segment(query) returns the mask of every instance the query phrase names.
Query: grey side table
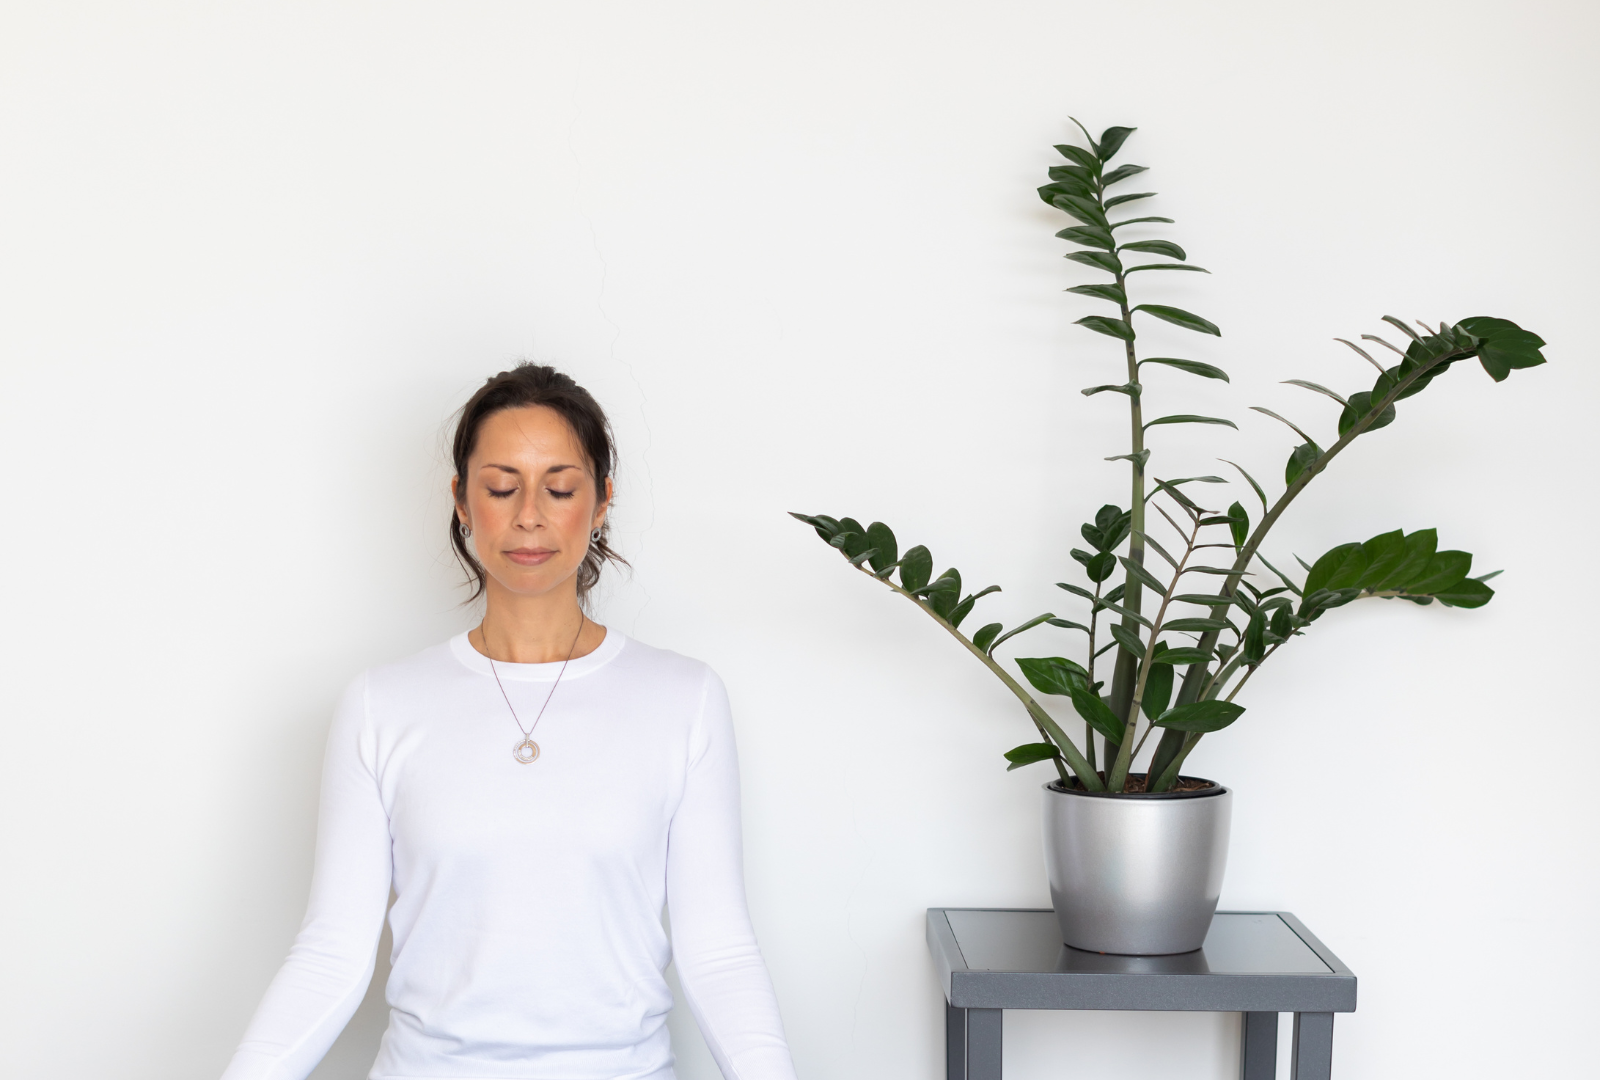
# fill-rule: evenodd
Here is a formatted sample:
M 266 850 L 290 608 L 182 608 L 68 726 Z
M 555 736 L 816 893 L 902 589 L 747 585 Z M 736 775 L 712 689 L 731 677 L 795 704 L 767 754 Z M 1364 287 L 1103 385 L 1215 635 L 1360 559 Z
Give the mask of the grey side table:
M 1202 950 L 1173 956 L 1135 957 L 1086 952 L 1063 946 L 1052 910 L 933 908 L 927 912 L 927 940 L 942 980 L 947 1003 L 947 1080 L 1001 1080 L 1004 1009 L 1241 1011 L 1241 1080 L 1273 1080 L 1276 1072 L 1278 1013 L 1294 1012 L 1292 1080 L 1330 1080 L 1334 1013 L 1356 1010 L 1356 976 L 1292 915 L 1286 912 L 1217 912 Z

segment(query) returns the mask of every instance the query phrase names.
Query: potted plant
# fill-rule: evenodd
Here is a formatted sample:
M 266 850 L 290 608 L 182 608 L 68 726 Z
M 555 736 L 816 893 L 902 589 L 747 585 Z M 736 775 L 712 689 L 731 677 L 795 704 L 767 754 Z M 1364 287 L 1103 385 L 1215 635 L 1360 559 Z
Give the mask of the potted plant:
M 1112 212 L 1155 193 L 1113 191 L 1146 167 L 1110 164 L 1134 129 L 1112 126 L 1095 141 L 1081 125 L 1088 146 L 1064 145 L 1040 197 L 1076 221 L 1056 234 L 1077 247 L 1065 257 L 1110 278 L 1067 290 L 1111 305 L 1114 313 L 1087 315 L 1078 324 L 1117 343 L 1120 381 L 1088 387 L 1084 395 L 1122 395 L 1129 410 L 1131 440 L 1126 452 L 1105 459 L 1128 463 L 1129 506 L 1104 505 L 1080 531 L 1086 547 L 1070 549 L 1083 580 L 1057 583 L 1083 606 L 1075 619 L 1046 612 L 1008 629 L 995 621 L 964 633 L 977 601 L 1000 588 L 994 585 L 963 595 L 963 576 L 953 567 L 936 576 L 927 546 L 904 549 L 885 523 L 795 513 L 857 570 L 912 602 L 998 678 L 1023 706 L 1039 737 L 1006 753 L 1010 769 L 1049 761 L 1058 776 L 1044 787 L 1046 865 L 1065 943 L 1102 952 L 1161 955 L 1200 948 L 1215 908 L 1226 858 L 1230 793 L 1215 781 L 1183 775 L 1183 763 L 1204 736 L 1235 724 L 1245 710 L 1235 699 L 1262 665 L 1329 611 L 1359 599 L 1380 598 L 1473 609 L 1491 600 L 1490 573 L 1472 576 L 1472 555 L 1439 548 L 1435 530 L 1393 530 L 1360 542 L 1340 542 L 1311 563 L 1269 562 L 1263 544 L 1294 501 L 1352 442 L 1394 422 L 1398 402 L 1419 393 L 1461 360 L 1476 359 L 1495 382 L 1544 361 L 1541 338 L 1502 318 L 1474 317 L 1432 326 L 1386 317 L 1400 344 L 1363 333 L 1371 349 L 1337 338 L 1376 371 L 1370 386 L 1347 395 L 1302 379 L 1285 380 L 1337 404 L 1336 431 L 1321 441 L 1266 407 L 1252 406 L 1295 433 L 1277 497 L 1239 465 L 1225 460 L 1249 491 L 1223 509 L 1197 485 L 1230 484 L 1221 476 L 1171 477 L 1155 470 L 1147 438 L 1190 423 L 1237 427 L 1228 419 L 1182 412 L 1147 413 L 1145 375 L 1165 394 L 1187 377 L 1230 381 L 1221 367 L 1185 358 L 1143 355 L 1140 334 L 1160 323 L 1220 337 L 1216 324 L 1172 305 L 1133 301 L 1133 288 L 1173 272 L 1203 272 L 1177 243 L 1162 239 L 1125 240 L 1121 230 L 1172 219 Z M 1081 634 L 1082 662 L 1055 655 L 1015 658 L 1016 675 L 996 655 L 1001 644 L 1043 625 Z M 1069 733 L 1032 693 L 1065 697 L 1084 724 L 1080 739 Z M 1105 679 L 1103 653 L 1115 650 Z M 1244 504 L 1259 500 L 1259 517 Z

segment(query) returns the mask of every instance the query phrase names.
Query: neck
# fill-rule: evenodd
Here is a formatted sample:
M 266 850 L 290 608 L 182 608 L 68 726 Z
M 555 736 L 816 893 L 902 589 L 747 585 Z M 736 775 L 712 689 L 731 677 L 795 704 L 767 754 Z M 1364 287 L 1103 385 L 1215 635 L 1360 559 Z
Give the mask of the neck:
M 469 641 L 477 651 L 494 660 L 511 663 L 550 663 L 585 655 L 599 646 L 605 635 L 604 628 L 585 617 L 577 600 L 575 584 L 540 596 L 524 596 L 507 592 L 491 579 L 487 590 L 485 615 L 479 627 L 469 632 Z

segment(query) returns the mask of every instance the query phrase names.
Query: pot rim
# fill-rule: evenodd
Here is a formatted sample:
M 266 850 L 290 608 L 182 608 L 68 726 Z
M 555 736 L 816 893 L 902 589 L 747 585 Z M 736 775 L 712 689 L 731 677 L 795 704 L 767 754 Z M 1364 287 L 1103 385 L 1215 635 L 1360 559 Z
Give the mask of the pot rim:
M 1088 791 L 1081 788 L 1062 787 L 1059 780 L 1053 780 L 1042 785 L 1047 794 L 1070 795 L 1119 800 L 1147 800 L 1151 801 L 1205 798 L 1229 793 L 1229 789 L 1217 782 L 1204 778 L 1180 774 L 1179 779 L 1199 781 L 1213 786 L 1198 790 L 1159 792 L 1128 792 Z M 1129 776 L 1144 776 L 1146 773 L 1130 773 Z

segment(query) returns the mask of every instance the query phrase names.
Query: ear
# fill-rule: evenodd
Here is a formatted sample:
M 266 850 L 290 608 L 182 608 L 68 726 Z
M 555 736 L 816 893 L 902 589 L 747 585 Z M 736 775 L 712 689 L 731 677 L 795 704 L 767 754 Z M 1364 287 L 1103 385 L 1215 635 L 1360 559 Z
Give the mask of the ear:
M 604 481 L 605 493 L 604 497 L 596 509 L 592 522 L 591 529 L 598 528 L 603 524 L 608 512 L 614 493 L 613 479 L 608 475 Z
M 457 519 L 464 528 L 469 524 L 466 515 L 465 509 L 462 504 L 458 477 L 452 477 L 450 483 L 450 489 L 453 503 L 456 509 Z

